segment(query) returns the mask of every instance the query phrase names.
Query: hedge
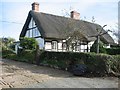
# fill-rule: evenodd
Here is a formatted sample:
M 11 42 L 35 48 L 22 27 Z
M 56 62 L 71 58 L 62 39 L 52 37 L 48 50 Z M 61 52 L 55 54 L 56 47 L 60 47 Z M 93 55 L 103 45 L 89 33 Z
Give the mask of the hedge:
M 21 51 L 17 56 L 21 59 L 19 61 L 27 62 L 30 63 L 34 63 L 35 55 L 35 50 L 25 50 Z
M 87 53 L 83 53 L 67 52 L 54 52 L 44 51 L 40 56 L 40 64 L 48 65 L 49 66 L 56 67 L 62 69 L 69 69 L 70 65 L 81 64 L 85 64 L 88 68 L 88 72 L 92 73 L 107 74 L 115 72 L 120 73 L 120 55 L 115 56 L 104 54 Z
M 120 56 L 120 47 L 118 48 L 108 48 L 106 49 L 107 53 L 107 54 L 114 55 L 118 55 L 119 54 Z
M 34 59 L 35 57 L 35 51 L 33 50 L 26 50 L 22 51 L 17 55 L 11 51 L 9 50 L 3 50 L 2 53 L 2 58 L 10 59 L 18 61 L 26 62 L 31 63 L 35 63 Z
M 89 53 L 85 53 L 69 52 L 54 52 L 44 51 L 40 51 L 41 53 L 39 57 L 39 61 L 40 65 L 46 65 L 52 67 L 58 68 L 60 69 L 69 70 L 71 65 L 80 64 L 85 64 L 87 66 L 88 70 L 89 73 L 100 74 L 104 75 L 114 73 L 119 73 L 120 75 L 120 55 L 111 55 L 103 54 Z M 5 58 L 19 61 L 31 63 L 35 63 L 35 59 L 34 61 L 35 55 L 35 51 L 33 50 L 27 50 L 23 51 L 18 55 L 15 54 L 10 51 L 3 51 L 2 56 L 3 54 L 3 58 Z
M 12 55 L 15 55 L 15 53 L 14 53 L 10 50 L 2 50 L 1 54 L 2 52 L 2 58 L 6 58 Z

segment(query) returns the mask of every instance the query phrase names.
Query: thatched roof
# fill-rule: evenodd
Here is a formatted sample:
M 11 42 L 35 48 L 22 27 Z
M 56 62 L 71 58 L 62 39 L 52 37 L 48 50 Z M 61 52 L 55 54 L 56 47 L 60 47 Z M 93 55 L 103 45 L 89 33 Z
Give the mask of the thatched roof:
M 22 31 L 20 35 L 20 37 L 24 37 L 26 33 L 29 23 L 32 17 L 33 17 L 34 22 L 35 20 L 36 25 L 38 28 L 40 32 L 42 37 L 45 38 L 61 39 L 65 39 L 67 35 L 68 36 L 71 32 L 77 31 L 76 30 L 80 32 L 82 36 L 84 36 L 87 40 L 88 41 L 93 41 L 97 38 L 93 37 L 90 36 L 98 35 L 96 34 L 98 33 L 96 29 L 100 30 L 103 28 L 100 25 L 96 24 L 81 20 L 77 20 L 70 18 L 68 18 L 60 16 L 53 15 L 40 12 L 36 12 L 31 10 L 28 15 L 27 19 L 23 27 Z M 106 43 L 114 43 L 114 41 L 110 35 L 108 34 L 106 34 L 101 37 L 101 39 Z M 103 29 L 102 32 L 105 32 Z

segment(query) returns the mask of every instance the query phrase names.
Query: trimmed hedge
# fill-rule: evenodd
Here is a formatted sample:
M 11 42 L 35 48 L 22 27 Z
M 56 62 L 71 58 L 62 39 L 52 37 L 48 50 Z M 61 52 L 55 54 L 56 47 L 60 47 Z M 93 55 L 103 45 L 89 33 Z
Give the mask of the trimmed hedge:
M 35 50 L 25 50 L 21 51 L 17 56 L 21 59 L 18 60 L 21 61 L 30 63 L 34 63 L 35 55 Z
M 114 61 L 112 65 L 111 64 L 111 68 L 112 68 L 114 72 L 120 73 L 120 55 L 113 55 L 114 59 Z
M 73 52 L 75 53 L 71 52 L 52 52 L 44 51 L 40 56 L 40 63 L 46 65 L 53 67 L 56 67 L 62 69 L 69 69 L 70 65 L 81 64 L 85 64 L 87 66 L 88 70 L 88 72 L 93 73 L 103 74 L 107 74 L 115 72 L 120 73 L 120 55 L 116 56 L 106 55 L 108 54 L 103 54 L 87 53 L 77 53 Z
M 120 56 L 120 47 L 118 48 L 108 48 L 106 49 L 107 53 L 107 54 L 114 55 L 118 55 L 119 54 Z
M 89 53 L 85 53 L 69 52 L 54 52 L 44 51 L 40 51 L 41 53 L 39 57 L 39 63 L 42 65 L 46 65 L 52 67 L 58 68 L 61 69 L 68 70 L 72 69 L 69 67 L 72 65 L 78 64 L 82 64 L 86 65 L 88 69 L 88 73 L 98 74 L 102 75 L 118 73 L 120 74 L 120 55 L 111 55 L 103 54 Z M 35 60 L 35 51 L 33 50 L 29 50 L 21 51 L 19 55 L 17 55 L 11 52 L 12 51 L 5 50 L 7 51 L 2 51 L 2 55 L 4 59 L 5 58 L 19 61 L 31 63 L 36 63 Z
M 15 55 L 15 53 L 14 53 L 10 50 L 2 50 L 1 54 L 2 52 L 2 58 L 6 58 L 10 56 Z
M 25 50 L 22 51 L 17 55 L 11 51 L 9 50 L 3 50 L 2 53 L 2 58 L 10 59 L 18 61 L 26 62 L 31 63 L 36 63 L 34 61 L 35 55 L 35 51 L 33 50 L 27 50 L 23 51 Z

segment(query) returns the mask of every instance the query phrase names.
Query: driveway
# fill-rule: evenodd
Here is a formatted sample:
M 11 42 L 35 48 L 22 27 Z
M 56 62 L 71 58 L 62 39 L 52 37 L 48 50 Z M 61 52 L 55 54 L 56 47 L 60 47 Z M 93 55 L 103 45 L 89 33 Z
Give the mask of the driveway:
M 118 78 L 114 77 L 108 77 L 96 78 L 92 78 L 78 77 L 74 76 L 70 73 L 66 71 L 55 69 L 43 66 L 39 66 L 32 64 L 25 63 L 11 60 L 1 59 L 0 64 L 3 67 L 0 67 L 1 74 L 0 75 L 0 87 L 5 88 L 118 88 Z

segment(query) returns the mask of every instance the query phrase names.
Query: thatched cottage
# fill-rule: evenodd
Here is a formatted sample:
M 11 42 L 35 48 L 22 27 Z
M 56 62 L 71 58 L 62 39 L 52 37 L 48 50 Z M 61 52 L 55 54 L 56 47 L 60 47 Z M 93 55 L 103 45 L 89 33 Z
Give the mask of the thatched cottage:
M 89 52 L 90 50 L 90 48 L 96 39 L 96 37 L 91 37 L 96 35 L 100 32 L 106 33 L 104 32 L 106 32 L 100 25 L 82 20 L 78 19 L 80 18 L 80 14 L 78 12 L 74 11 L 71 12 L 71 18 L 60 16 L 58 16 L 50 14 L 39 12 L 39 3 L 36 3 L 36 2 L 32 4 L 32 9 L 29 13 L 27 18 L 20 35 L 20 39 L 22 39 L 24 37 L 32 37 L 36 38 L 36 39 L 39 43 L 40 48 L 50 51 L 68 51 Z M 114 43 L 114 41 L 111 36 L 107 33 L 100 37 L 100 40 L 104 42 L 107 46 L 109 46 Z

